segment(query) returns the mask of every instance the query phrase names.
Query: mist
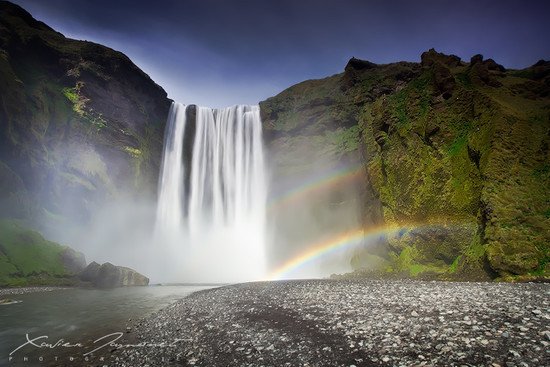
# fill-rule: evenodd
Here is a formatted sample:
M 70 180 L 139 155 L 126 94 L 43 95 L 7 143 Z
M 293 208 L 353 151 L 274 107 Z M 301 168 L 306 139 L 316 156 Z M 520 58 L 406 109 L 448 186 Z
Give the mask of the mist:
M 269 257 L 272 268 L 276 268 L 296 257 L 309 251 L 320 243 L 324 243 L 337 236 L 360 228 L 362 223 L 360 182 L 362 170 L 354 163 L 337 163 L 328 161 L 313 162 L 307 169 L 285 175 L 285 179 L 276 180 L 275 177 L 282 176 L 281 167 L 272 167 L 270 204 L 268 208 L 269 238 Z M 293 269 L 288 274 L 278 274 L 277 278 L 312 278 L 325 277 L 335 273 L 351 272 L 351 259 L 355 249 L 349 249 L 332 256 L 309 261 Z

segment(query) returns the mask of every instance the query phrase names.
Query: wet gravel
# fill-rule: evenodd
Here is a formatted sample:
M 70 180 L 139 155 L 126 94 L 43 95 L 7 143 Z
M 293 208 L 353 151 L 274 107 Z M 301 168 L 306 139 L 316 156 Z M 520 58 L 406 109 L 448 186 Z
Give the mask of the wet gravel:
M 66 287 L 60 287 L 40 286 L 33 287 L 22 287 L 16 288 L 18 287 L 8 288 L 0 288 L 0 298 L 10 295 L 17 295 L 30 293 L 56 291 L 56 290 L 69 289 Z
M 449 283 L 444 282 L 351 280 L 306 280 L 239 284 L 195 293 L 155 314 L 130 326 L 125 338 L 139 347 L 114 349 L 110 358 L 116 366 L 406 366 L 550 366 L 550 284 Z

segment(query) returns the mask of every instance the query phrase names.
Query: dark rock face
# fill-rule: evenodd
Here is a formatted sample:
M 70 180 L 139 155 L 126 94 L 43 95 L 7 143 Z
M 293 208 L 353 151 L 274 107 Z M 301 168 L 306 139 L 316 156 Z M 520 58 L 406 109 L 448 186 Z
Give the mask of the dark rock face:
M 452 93 L 455 87 L 456 83 L 455 79 L 449 68 L 440 63 L 433 63 L 432 66 L 434 81 L 435 89 L 438 94 L 442 95 L 444 99 L 449 99 L 452 95 Z
M 83 281 L 89 282 L 93 282 L 98 276 L 101 265 L 94 261 L 93 261 L 79 274 L 79 278 Z
M 78 274 L 86 268 L 86 260 L 84 254 L 76 251 L 70 248 L 66 248 L 61 254 L 61 260 L 63 264 L 67 271 L 74 274 Z
M 422 54 L 421 63 L 399 63 L 373 66 L 366 62 L 364 67 L 356 60 L 347 66 L 344 73 L 320 80 L 305 81 L 260 104 L 268 146 L 276 177 L 282 181 L 296 171 L 305 171 L 296 162 L 307 162 L 313 168 L 317 159 L 359 163 L 364 169 L 356 190 L 361 209 L 361 226 L 365 229 L 381 226 L 413 225 L 394 235 L 388 235 L 356 252 L 351 261 L 355 268 L 378 266 L 404 276 L 430 275 L 442 278 L 467 279 L 548 277 L 547 260 L 550 255 L 550 229 L 547 206 L 549 195 L 548 155 L 550 143 L 550 120 L 548 116 L 550 89 L 550 63 L 543 60 L 524 70 L 507 70 L 491 59 L 484 60 L 480 54 L 472 57 L 470 64 L 462 63 L 458 57 L 441 54 L 432 49 Z M 291 226 L 306 214 L 295 208 L 280 215 L 283 226 Z M 310 210 L 319 214 L 335 205 L 328 199 Z M 333 222 L 316 224 L 321 228 L 345 231 Z M 340 200 L 340 206 L 353 208 L 353 199 Z M 331 146 L 335 135 L 339 143 Z
M 141 274 L 132 269 L 114 265 L 108 262 L 101 265 L 95 262 L 92 262 L 81 272 L 79 276 L 82 281 L 91 282 L 94 286 L 102 288 L 110 288 L 126 286 L 145 286 L 149 284 L 149 279 Z
M 503 66 L 497 63 L 492 59 L 488 59 L 483 62 L 486 66 L 487 66 L 488 70 L 495 71 L 505 72 L 506 70 Z
M 377 65 L 374 63 L 365 60 L 361 60 L 354 57 L 352 57 L 348 62 L 348 63 L 345 68 L 345 71 L 354 70 L 363 70 L 375 68 Z
M 482 63 L 483 61 L 483 56 L 481 54 L 477 54 L 473 56 L 472 56 L 470 60 L 470 65 L 472 66 L 478 63 Z
M 449 99 L 452 95 L 456 82 L 450 68 L 460 67 L 461 63 L 460 58 L 454 55 L 447 55 L 439 53 L 432 48 L 432 49 L 421 54 L 421 65 L 426 68 L 432 71 L 433 75 L 433 83 L 435 87 L 436 95 L 440 95 L 445 99 Z
M 421 65 L 425 67 L 429 67 L 437 63 L 439 63 L 448 67 L 456 67 L 461 65 L 461 60 L 458 56 L 454 55 L 446 55 L 442 53 L 438 53 L 434 48 L 422 53 L 421 58 Z
M 86 221 L 93 210 L 102 202 L 126 195 L 151 195 L 155 194 L 161 155 L 164 125 L 170 104 L 165 92 L 123 54 L 106 47 L 89 42 L 71 40 L 35 19 L 17 5 L 0 0 L 0 144 L 0 170 L 9 171 L 17 176 L 22 185 L 0 193 L 0 201 L 12 200 L 13 195 L 24 197 L 23 202 L 33 202 L 35 207 L 13 210 L 5 215 L 33 220 L 44 211 L 79 222 Z

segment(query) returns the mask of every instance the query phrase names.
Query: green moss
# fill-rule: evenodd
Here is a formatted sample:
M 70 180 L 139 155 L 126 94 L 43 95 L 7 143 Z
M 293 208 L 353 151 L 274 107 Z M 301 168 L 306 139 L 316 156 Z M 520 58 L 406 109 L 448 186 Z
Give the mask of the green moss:
M 79 98 L 75 88 L 63 88 L 63 93 L 68 100 L 70 101 L 74 104 L 76 104 L 78 102 Z
M 411 267 L 415 262 L 415 259 L 418 255 L 418 251 L 414 247 L 410 246 L 411 247 L 406 247 L 396 256 L 392 253 L 393 259 L 393 269 L 397 271 L 409 271 Z
M 124 146 L 124 151 L 125 151 L 133 157 L 136 158 L 140 157 L 142 154 L 141 150 L 132 147 L 126 146 L 125 148 Z
M 71 102 L 72 106 L 72 110 L 80 117 L 80 121 L 88 124 L 91 128 L 97 132 L 107 127 L 107 122 L 101 113 L 97 113 L 92 109 L 86 106 L 89 100 L 81 95 L 80 90 L 84 85 L 83 82 L 78 82 L 76 86 L 71 88 L 67 87 L 62 89 L 63 95 Z
M 327 131 L 326 136 L 328 140 L 334 147 L 335 151 L 340 154 L 357 150 L 359 145 L 360 135 L 360 130 L 359 126 L 354 126 L 350 128 L 339 129 L 334 131 Z
M 409 121 L 409 117 L 407 111 L 407 97 L 408 97 L 406 88 L 396 94 L 394 98 L 395 108 L 395 115 L 398 121 L 401 125 L 405 125 Z
M 539 260 L 539 263 L 537 269 L 531 272 L 530 274 L 536 276 L 550 276 L 550 255 L 547 254 Z
M 448 149 L 448 153 L 451 157 L 454 156 L 458 155 L 460 152 L 464 152 L 466 148 L 467 144 L 467 137 L 465 136 L 458 136 L 452 143 L 449 147 Z
M 17 275 L 18 271 L 18 270 L 14 265 L 9 262 L 9 259 L 5 254 L 1 253 L 0 256 L 0 279 L 4 279 L 10 277 L 14 275 Z
M 421 274 L 426 272 L 430 270 L 429 269 L 426 265 L 418 264 L 412 264 L 409 268 L 409 273 L 412 277 L 416 277 Z
M 135 189 L 142 189 L 148 186 L 155 185 L 151 182 L 148 182 L 144 176 L 144 172 L 149 172 L 153 166 L 154 156 L 160 156 L 162 153 L 154 148 L 162 146 L 162 142 L 158 140 L 158 137 L 162 135 L 159 132 L 159 125 L 151 124 L 146 127 L 144 133 L 140 134 L 130 130 L 128 133 L 138 141 L 137 147 L 133 147 L 127 146 L 122 149 L 131 156 L 134 170 L 133 175 Z
M 449 273 L 453 274 L 456 273 L 459 267 L 459 264 L 462 258 L 462 255 L 458 255 L 453 262 L 449 267 Z
M 522 70 L 515 70 L 510 72 L 510 75 L 516 77 L 524 79 L 533 79 L 535 76 L 535 72 L 531 69 L 526 69 Z
M 422 256 L 415 246 L 408 246 L 403 249 L 398 256 L 393 255 L 393 264 L 387 269 L 391 272 L 403 273 L 413 277 L 417 277 L 424 274 L 442 274 L 449 270 L 447 267 L 435 264 L 429 264 L 421 263 Z
M 550 178 L 550 164 L 546 163 L 545 163 L 540 166 L 536 167 L 533 171 L 533 176 L 538 179 L 543 180 L 549 180 Z
M 86 100 L 79 95 L 79 90 L 82 85 L 78 85 L 75 87 L 69 88 L 67 87 L 62 89 L 63 94 L 72 104 L 72 108 L 74 112 L 83 117 L 85 114 L 84 106 L 85 107 Z
M 465 72 L 461 72 L 456 75 L 456 80 L 458 80 L 462 87 L 467 88 L 465 89 L 470 89 L 473 87 L 473 83 L 472 82 L 469 74 Z
M 0 223 L 0 249 L 2 266 L 0 266 L 4 280 L 9 277 L 17 277 L 22 278 L 31 276 L 46 275 L 52 277 L 62 277 L 68 275 L 66 270 L 62 264 L 61 255 L 66 248 L 60 245 L 46 240 L 37 232 L 26 229 L 14 221 L 2 220 Z
M 472 239 L 471 243 L 465 248 L 464 253 L 464 257 L 465 261 L 470 262 L 479 262 L 485 255 L 485 251 L 486 251 L 485 247 L 481 242 L 479 235 L 475 235 Z

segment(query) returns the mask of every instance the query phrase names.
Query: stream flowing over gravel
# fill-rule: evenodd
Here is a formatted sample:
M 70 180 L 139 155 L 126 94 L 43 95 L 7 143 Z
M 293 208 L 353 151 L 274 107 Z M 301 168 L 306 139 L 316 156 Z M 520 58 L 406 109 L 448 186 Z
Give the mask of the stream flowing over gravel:
M 459 283 L 443 282 L 358 280 L 302 280 L 238 284 L 194 293 L 153 315 L 130 326 L 126 337 L 135 343 L 147 343 L 150 347 L 118 348 L 111 356 L 117 366 L 406 366 L 550 366 L 550 284 Z

